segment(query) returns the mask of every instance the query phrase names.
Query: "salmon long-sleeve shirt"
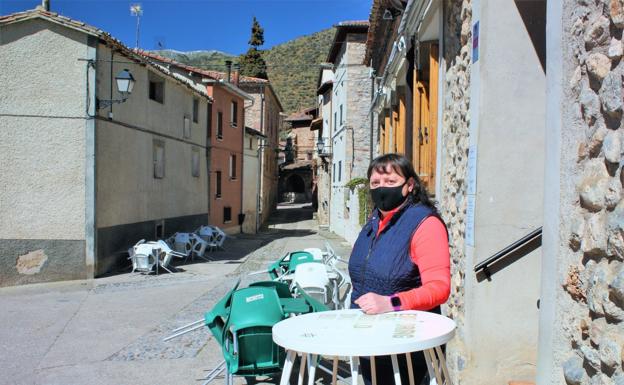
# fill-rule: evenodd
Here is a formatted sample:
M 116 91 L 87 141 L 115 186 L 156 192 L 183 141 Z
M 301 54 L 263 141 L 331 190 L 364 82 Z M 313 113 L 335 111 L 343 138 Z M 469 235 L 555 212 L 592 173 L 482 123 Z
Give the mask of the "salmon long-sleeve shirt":
M 450 256 L 447 232 L 443 223 L 437 217 L 431 216 L 424 220 L 413 235 L 410 244 L 410 257 L 412 261 L 419 269 L 422 285 L 417 288 L 395 294 L 401 299 L 401 310 L 430 310 L 446 302 L 450 294 Z M 391 218 L 399 209 L 398 208 L 388 213 L 380 222 L 377 236 L 389 222 Z

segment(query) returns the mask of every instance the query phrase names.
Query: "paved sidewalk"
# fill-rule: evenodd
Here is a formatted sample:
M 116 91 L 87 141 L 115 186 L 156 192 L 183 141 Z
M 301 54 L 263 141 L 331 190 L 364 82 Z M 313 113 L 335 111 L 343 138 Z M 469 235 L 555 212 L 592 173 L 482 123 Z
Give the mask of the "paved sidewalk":
M 224 251 L 213 253 L 214 261 L 180 265 L 181 271 L 173 274 L 145 275 L 127 273 L 85 281 L 74 281 L 3 288 L 0 292 L 0 384 L 90 385 L 103 384 L 151 384 L 201 384 L 205 369 L 213 368 L 222 358 L 220 349 L 207 330 L 203 329 L 167 342 L 161 340 L 175 328 L 199 319 L 233 284 L 239 276 L 244 277 L 243 285 L 250 279 L 262 279 L 263 276 L 247 277 L 248 272 L 259 270 L 286 252 L 307 247 L 323 247 L 326 240 L 346 259 L 351 248 L 344 240 L 328 232 L 319 232 L 309 208 L 293 205 L 280 208 L 265 231 L 257 235 L 238 235 L 227 240 Z M 213 384 L 224 383 L 218 379 Z M 245 383 L 241 378 L 236 383 Z

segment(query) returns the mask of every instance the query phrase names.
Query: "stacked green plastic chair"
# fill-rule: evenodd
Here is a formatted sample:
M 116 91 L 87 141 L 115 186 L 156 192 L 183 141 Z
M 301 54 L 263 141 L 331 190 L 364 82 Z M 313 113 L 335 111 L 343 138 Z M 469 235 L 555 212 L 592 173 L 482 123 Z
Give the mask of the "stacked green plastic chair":
M 298 265 L 303 263 L 316 262 L 322 263 L 322 261 L 315 259 L 312 253 L 304 251 L 295 251 L 287 254 L 278 260 L 269 265 L 268 269 L 268 273 L 271 279 L 274 280 L 285 274 L 293 273 Z
M 227 370 L 226 379 L 227 385 L 232 384 L 233 376 L 255 377 L 273 374 L 281 372 L 285 356 L 284 350 L 272 341 L 272 327 L 278 322 L 288 317 L 305 313 L 329 310 L 326 306 L 303 293 L 295 299 L 286 283 L 277 281 L 261 281 L 252 283 L 246 288 L 238 289 L 238 283 L 205 315 L 204 320 L 215 340 L 220 344 L 225 361 L 211 372 L 216 373 L 224 365 Z
M 230 312 L 223 337 L 222 349 L 229 376 L 235 375 L 242 376 L 258 376 L 276 373 L 281 371 L 285 356 L 284 350 L 272 342 L 272 326 L 285 318 L 279 298 L 274 288 L 257 286 L 238 290 L 233 294 Z
M 232 289 L 218 302 L 214 306 L 210 311 L 205 313 L 204 318 L 204 322 L 211 332 L 213 336 L 217 341 L 221 341 L 226 322 L 229 315 L 232 296 L 238 287 L 241 281 L 239 278 Z

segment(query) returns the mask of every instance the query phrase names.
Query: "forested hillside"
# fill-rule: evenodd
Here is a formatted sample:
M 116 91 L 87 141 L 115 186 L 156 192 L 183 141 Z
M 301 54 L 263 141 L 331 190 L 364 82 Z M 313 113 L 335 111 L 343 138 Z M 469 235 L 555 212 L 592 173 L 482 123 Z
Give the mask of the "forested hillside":
M 334 34 L 334 27 L 316 33 L 298 38 L 276 46 L 268 50 L 262 51 L 268 68 L 268 76 L 281 101 L 286 113 L 291 113 L 300 109 L 315 105 L 319 64 L 325 62 Z M 218 51 L 204 51 L 182 52 L 167 50 L 153 52 L 186 64 L 203 68 L 225 72 L 225 60 L 237 61 L 239 57 Z
M 334 29 L 330 28 L 311 35 L 301 37 L 276 46 L 269 50 L 264 51 L 268 69 L 269 78 L 278 93 L 286 113 L 290 113 L 303 108 L 314 106 L 316 98 L 317 81 L 319 70 L 319 64 L 325 61 L 334 36 Z

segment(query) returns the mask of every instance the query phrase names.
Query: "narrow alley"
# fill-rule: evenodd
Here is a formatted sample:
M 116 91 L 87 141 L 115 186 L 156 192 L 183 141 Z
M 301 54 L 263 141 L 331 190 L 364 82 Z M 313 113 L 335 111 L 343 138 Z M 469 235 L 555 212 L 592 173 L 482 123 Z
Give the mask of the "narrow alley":
M 286 252 L 309 247 L 324 247 L 326 241 L 344 258 L 349 258 L 350 246 L 342 239 L 319 229 L 309 204 L 278 206 L 266 229 L 257 235 L 238 234 L 227 239 L 224 251 L 212 252 L 210 262 L 178 264 L 179 271 L 173 274 L 149 275 L 125 273 L 92 280 L 72 281 L 2 288 L 0 292 L 0 321 L 3 326 L 0 330 L 0 365 L 3 369 L 0 384 L 134 384 L 200 384 L 205 371 L 215 366 L 222 358 L 221 351 L 205 328 L 167 342 L 162 341 L 173 329 L 201 318 L 224 294 L 240 276 L 245 281 L 264 279 L 264 275 L 247 275 L 263 268 Z M 241 377 L 236 383 L 245 383 Z

